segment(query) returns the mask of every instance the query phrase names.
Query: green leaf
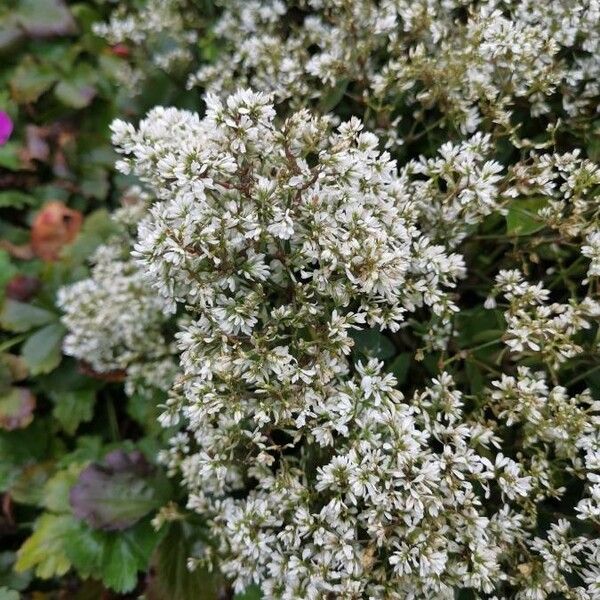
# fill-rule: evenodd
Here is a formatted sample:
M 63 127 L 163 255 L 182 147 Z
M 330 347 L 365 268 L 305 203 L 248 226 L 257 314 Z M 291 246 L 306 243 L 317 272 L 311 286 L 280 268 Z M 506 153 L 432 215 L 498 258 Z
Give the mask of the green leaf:
M 324 90 L 319 101 L 319 111 L 323 113 L 331 112 L 340 102 L 343 98 L 349 84 L 350 79 L 341 79 L 334 87 Z
M 407 352 L 398 355 L 390 365 L 387 369 L 396 377 L 399 386 L 405 383 L 410 365 L 412 354 Z
M 146 460 L 142 453 L 136 450 L 128 453 L 118 449 L 108 454 L 102 463 L 94 463 L 85 468 L 70 493 L 70 501 L 74 514 L 96 529 L 113 530 L 124 530 L 169 500 L 171 491 L 169 482 L 163 474 Z
M 62 339 L 66 331 L 63 325 L 59 323 L 52 323 L 39 330 L 29 337 L 23 345 L 21 352 L 24 359 L 30 370 L 31 374 L 36 375 L 42 373 L 48 373 L 58 366 L 61 360 L 61 351 Z
M 12 430 L 25 428 L 33 421 L 33 414 L 36 404 L 36 399 L 29 389 L 21 387 L 12 387 L 4 394 L 0 396 L 0 428 L 10 431 Z
M 70 513 L 71 509 L 69 499 L 70 490 L 76 482 L 82 466 L 73 462 L 67 469 L 59 471 L 54 475 L 45 483 L 42 494 L 43 506 L 50 511 L 57 513 Z
M 85 165 L 81 173 L 81 179 L 80 184 L 82 193 L 101 200 L 105 199 L 109 189 L 109 181 L 107 169 L 99 165 Z
M 461 311 L 456 320 L 456 330 L 458 333 L 458 343 L 461 348 L 470 348 L 501 337 L 504 333 L 505 325 L 504 319 L 502 311 L 495 309 L 486 309 L 480 306 L 470 309 L 465 309 Z M 484 354 L 496 351 L 498 348 L 490 347 L 485 349 Z
M 18 171 L 21 167 L 21 163 L 20 152 L 21 146 L 16 142 L 10 141 L 0 147 L 0 166 L 13 171 Z
M 0 586 L 1 586 L 15 590 L 23 590 L 28 586 L 31 580 L 32 576 L 31 572 L 27 571 L 23 573 L 14 573 L 13 566 L 16 559 L 16 554 L 11 551 L 0 552 Z
M 63 249 L 63 257 L 78 264 L 83 263 L 98 246 L 108 240 L 111 236 L 117 232 L 117 227 L 106 209 L 100 209 L 95 211 L 86 217 L 81 230 L 78 236 L 73 243 Z
M 0 316 L 0 324 L 4 329 L 14 332 L 23 332 L 28 331 L 35 327 L 47 324 L 57 320 L 57 315 L 45 309 L 26 303 L 24 303 L 9 299 L 4 302 Z
M 47 420 L 38 418 L 26 429 L 9 432 L 0 430 L 0 491 L 7 491 L 18 477 L 23 467 L 29 463 L 41 460 L 48 451 L 48 425 Z
M 0 587 L 0 600 L 19 600 L 20 596 L 21 595 L 17 592 L 19 591 L 9 589 L 5 587 Z
M 217 595 L 219 580 L 216 575 L 203 568 L 198 568 L 191 572 L 187 567 L 187 562 L 190 556 L 200 556 L 203 551 L 204 542 L 199 532 L 201 527 L 196 523 L 188 523 L 184 521 L 175 521 L 170 524 L 164 538 L 157 549 L 155 567 L 155 578 L 150 585 L 152 598 L 163 600 L 213 600 Z
M 31 103 L 37 101 L 43 93 L 47 91 L 58 80 L 58 74 L 51 66 L 44 63 L 38 63 L 28 54 L 21 62 L 15 71 L 10 82 L 12 95 L 15 101 L 19 103 Z
M 63 0 L 19 0 L 17 11 L 17 17 L 20 23 L 30 37 L 37 38 L 47 38 L 57 36 L 73 35 L 78 31 L 74 20 Z
M 539 209 L 545 207 L 547 203 L 547 198 L 543 197 L 533 197 L 514 200 L 510 203 L 508 212 L 506 216 L 506 232 L 510 235 L 528 235 L 536 232 L 544 228 L 544 223 L 538 216 Z
M 257 585 L 252 585 L 243 592 L 234 596 L 234 600 L 261 600 L 262 596 L 260 589 Z
M 396 349 L 393 343 L 379 331 L 375 329 L 366 330 L 352 331 L 350 335 L 355 340 L 355 350 L 367 357 L 372 357 L 384 360 L 393 356 L 396 354 Z
M 68 77 L 61 80 L 54 90 L 55 95 L 61 102 L 67 106 L 78 109 L 84 108 L 90 104 L 96 95 L 97 91 L 95 87 L 97 77 L 93 68 L 85 63 L 83 63 L 76 68 L 74 72 L 69 73 Z
M 24 39 L 24 33 L 13 13 L 4 16 L 0 21 L 0 54 L 5 55 L 9 55 L 10 52 L 14 52 L 16 47 Z
M 77 521 L 71 515 L 63 515 L 43 514 L 36 522 L 33 533 L 20 548 L 17 554 L 17 561 L 15 565 L 15 571 L 20 572 L 35 568 L 35 573 L 38 577 L 46 579 L 56 576 L 62 576 L 70 569 L 71 563 L 65 552 L 65 544 L 73 535 L 77 528 Z
M 0 208 L 12 208 L 21 209 L 25 207 L 38 205 L 38 202 L 36 198 L 28 194 L 14 190 L 0 192 Z
M 26 466 L 21 472 L 10 488 L 10 492 L 15 501 L 21 504 L 34 505 L 34 506 L 41 505 L 43 497 L 43 487 L 49 478 L 52 470 L 52 462 L 48 462 L 34 463 Z
M 147 570 L 152 553 L 161 539 L 161 534 L 156 532 L 148 521 L 142 521 L 132 528 L 118 533 L 93 530 L 83 523 L 79 523 L 77 529 L 72 532 L 66 547 L 67 554 L 72 563 L 83 577 L 91 576 L 101 579 L 106 586 L 120 593 L 126 593 L 134 589 L 137 583 L 137 572 Z
M 149 398 L 144 394 L 134 394 L 127 398 L 127 404 L 126 409 L 129 416 L 143 427 L 145 432 L 152 434 L 157 434 L 161 432 L 162 428 L 158 420 L 161 410 L 159 407 L 161 400 Z
M 485 386 L 485 381 L 481 372 L 481 368 L 470 360 L 469 359 L 466 363 L 465 369 L 468 383 L 469 385 L 471 394 L 476 395 L 482 392 L 482 391 Z
M 12 263 L 9 254 L 4 250 L 0 249 L 0 298 L 4 298 L 5 288 L 8 283 L 14 276 L 18 272 L 16 268 Z
M 50 395 L 55 405 L 52 414 L 58 420 L 62 427 L 69 435 L 73 435 L 80 423 L 89 421 L 92 417 L 96 396 L 95 390 L 78 390 L 65 393 L 51 393 Z

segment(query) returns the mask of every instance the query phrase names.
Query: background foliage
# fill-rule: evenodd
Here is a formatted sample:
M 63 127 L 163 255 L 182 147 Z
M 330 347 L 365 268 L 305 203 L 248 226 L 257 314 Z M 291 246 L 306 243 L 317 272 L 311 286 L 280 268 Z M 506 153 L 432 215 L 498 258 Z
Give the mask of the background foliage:
M 92 33 L 92 23 L 106 21 L 115 5 L 101 0 L 67 3 L 62 0 L 9 0 L 0 7 L 0 109 L 9 115 L 15 126 L 9 141 L 0 147 L 0 428 L 0 600 L 22 597 L 87 599 L 140 596 L 156 600 L 192 597 L 190 590 L 204 589 L 199 597 L 215 597 L 218 583 L 201 570 L 190 576 L 184 564 L 193 547 L 204 543 L 195 527 L 181 516 L 156 531 L 151 522 L 160 506 L 170 504 L 177 515 L 178 490 L 152 462 L 164 436 L 155 420 L 158 402 L 124 395 L 118 372 L 112 376 L 94 374 L 87 366 L 60 354 L 64 332 L 55 303 L 57 289 L 87 275 L 86 258 L 113 232 L 109 212 L 130 182 L 112 172 L 115 156 L 110 144 L 109 123 L 117 116 L 136 117 L 155 104 L 196 105 L 200 93 L 184 93 L 182 82 L 149 64 L 145 49 L 110 45 Z M 122 85 L 123 74 L 134 67 L 143 70 L 144 78 L 135 89 Z

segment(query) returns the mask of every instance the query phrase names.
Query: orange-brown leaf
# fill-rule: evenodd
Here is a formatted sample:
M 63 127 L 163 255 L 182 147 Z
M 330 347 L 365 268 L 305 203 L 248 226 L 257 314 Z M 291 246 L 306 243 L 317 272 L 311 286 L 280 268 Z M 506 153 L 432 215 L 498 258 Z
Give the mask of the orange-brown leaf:
M 35 255 L 45 261 L 52 261 L 57 260 L 63 247 L 73 241 L 81 229 L 83 218 L 81 212 L 68 208 L 63 202 L 54 201 L 45 205 L 35 218 L 31 231 L 31 246 Z

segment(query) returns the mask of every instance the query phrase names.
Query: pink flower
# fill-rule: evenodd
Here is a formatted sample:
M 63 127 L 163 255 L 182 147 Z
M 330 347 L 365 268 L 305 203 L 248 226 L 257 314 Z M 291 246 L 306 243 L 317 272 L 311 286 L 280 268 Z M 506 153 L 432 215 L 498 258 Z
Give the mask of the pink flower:
M 13 123 L 11 119 L 7 113 L 3 111 L 0 111 L 0 145 L 4 145 L 8 140 L 13 130 Z

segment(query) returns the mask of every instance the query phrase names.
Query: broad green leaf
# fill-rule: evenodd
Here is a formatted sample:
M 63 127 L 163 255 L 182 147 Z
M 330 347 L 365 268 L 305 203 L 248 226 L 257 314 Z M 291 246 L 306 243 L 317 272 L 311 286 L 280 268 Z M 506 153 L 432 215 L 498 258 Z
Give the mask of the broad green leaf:
M 21 25 L 30 37 L 37 38 L 45 38 L 59 36 L 71 35 L 77 33 L 77 28 L 74 20 L 68 8 L 63 0 L 19 0 L 16 15 Z
M 82 168 L 80 185 L 82 193 L 101 200 L 105 199 L 109 189 L 109 181 L 107 169 L 99 165 L 87 165 Z
M 79 573 L 84 577 L 91 576 L 102 580 L 104 584 L 119 593 L 125 593 L 134 589 L 137 583 L 137 572 L 147 570 L 152 553 L 161 539 L 161 534 L 155 531 L 148 521 L 142 521 L 134 527 L 122 532 L 107 532 L 94 530 L 83 523 L 79 523 L 75 531 L 71 532 L 66 548 L 67 555 Z
M 15 71 L 10 82 L 12 95 L 15 101 L 22 103 L 29 103 L 37 101 L 43 93 L 47 91 L 58 80 L 58 73 L 50 66 L 44 63 L 37 63 L 29 54 L 21 62 Z
M 367 357 L 372 357 L 380 359 L 386 359 L 396 355 L 396 349 L 393 343 L 379 331 L 375 329 L 368 330 L 352 331 L 350 335 L 354 339 L 355 343 L 354 350 L 362 354 Z
M 23 332 L 28 331 L 35 327 L 48 324 L 57 319 L 57 315 L 50 311 L 30 304 L 8 299 L 3 304 L 2 310 L 0 313 L 0 324 L 4 329 L 14 332 Z
M 161 401 L 153 398 L 149 398 L 144 394 L 135 394 L 127 398 L 127 414 L 144 428 L 147 433 L 158 433 L 162 429 L 158 419 L 161 412 L 159 405 Z
M 467 380 L 470 388 L 471 393 L 475 395 L 481 393 L 481 392 L 485 386 L 485 381 L 481 372 L 481 369 L 474 363 L 470 360 L 467 360 L 465 368 Z
M 48 373 L 59 365 L 61 358 L 61 349 L 62 339 L 65 333 L 65 329 L 63 325 L 59 323 L 51 323 L 36 332 L 27 339 L 22 348 L 22 355 L 32 374 Z
M 465 309 L 460 312 L 456 320 L 456 330 L 458 334 L 458 343 L 461 348 L 471 348 L 492 340 L 498 339 L 503 335 L 505 327 L 505 323 L 502 311 L 497 309 L 486 309 L 480 306 L 472 309 Z M 495 349 L 491 346 L 490 349 L 486 349 L 487 354 Z
M 533 197 L 513 200 L 509 205 L 508 212 L 506 216 L 506 230 L 508 235 L 528 235 L 536 232 L 544 228 L 544 223 L 538 215 L 538 211 L 548 203 L 546 197 Z
M 96 394 L 95 390 L 78 390 L 70 392 L 50 394 L 54 403 L 53 415 L 68 434 L 73 435 L 80 423 L 89 421 L 92 417 L 96 398 Z
M 169 500 L 171 491 L 169 482 L 160 471 L 148 463 L 140 451 L 135 451 L 127 453 L 122 450 L 117 450 L 107 455 L 102 463 L 94 463 L 85 468 L 70 493 L 70 501 L 75 515 L 96 529 L 111 530 L 122 530 L 127 528 Z
M 71 515 L 55 515 L 46 513 L 42 515 L 36 522 L 33 533 L 25 542 L 18 551 L 15 569 L 18 573 L 34 568 L 36 576 L 46 579 L 57 576 L 62 576 L 70 569 L 71 563 L 65 552 L 65 544 L 73 535 L 77 528 L 77 522 Z

